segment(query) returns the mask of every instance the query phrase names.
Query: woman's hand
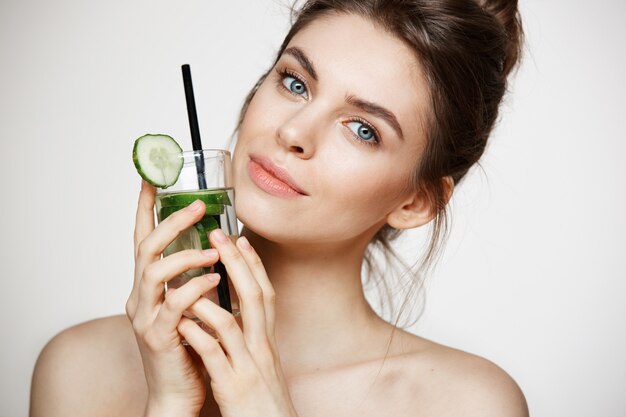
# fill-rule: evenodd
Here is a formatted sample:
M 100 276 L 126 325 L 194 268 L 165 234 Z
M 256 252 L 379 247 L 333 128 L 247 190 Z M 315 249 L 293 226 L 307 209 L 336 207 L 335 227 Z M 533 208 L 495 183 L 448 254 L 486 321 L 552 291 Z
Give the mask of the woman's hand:
M 209 374 L 214 398 L 220 409 L 222 417 L 297 417 L 291 400 L 280 363 L 274 333 L 275 305 L 275 293 L 259 257 L 244 237 L 238 239 L 235 246 L 219 229 L 210 233 L 211 246 L 219 252 L 220 260 L 225 266 L 239 298 L 241 318 L 243 325 L 243 331 L 232 314 L 209 300 L 200 299 L 192 305 L 191 311 L 207 325 L 215 330 L 218 340 L 209 335 L 190 319 L 183 318 L 178 326 L 179 331 L 199 355 Z
M 140 351 L 149 391 L 149 397 L 146 415 L 193 415 L 197 416 L 204 402 L 206 393 L 202 372 L 181 343 L 181 338 L 177 329 L 184 312 L 205 293 L 216 286 L 220 277 L 216 274 L 194 278 L 174 291 L 168 290 L 167 297 L 163 300 L 165 282 L 190 269 L 213 265 L 218 259 L 217 251 L 188 250 L 175 253 L 161 259 L 161 253 L 180 233 L 195 223 L 203 216 L 205 209 L 203 202 L 198 202 L 171 215 L 155 228 L 153 210 L 156 189 L 143 181 L 139 199 L 136 220 L 134 244 L 135 248 L 135 272 L 134 285 L 126 305 L 127 314 L 132 324 Z

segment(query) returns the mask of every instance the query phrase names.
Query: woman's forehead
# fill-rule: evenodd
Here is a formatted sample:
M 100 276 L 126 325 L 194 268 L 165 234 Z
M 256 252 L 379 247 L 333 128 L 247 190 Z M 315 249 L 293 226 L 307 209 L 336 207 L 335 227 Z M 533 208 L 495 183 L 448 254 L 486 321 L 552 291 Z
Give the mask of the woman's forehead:
M 409 125 L 416 120 L 416 113 L 425 110 L 429 101 L 427 83 L 415 54 L 404 42 L 365 19 L 356 15 L 340 14 L 333 14 L 317 19 L 296 34 L 291 40 L 287 48 L 295 47 L 304 53 L 313 66 L 321 87 L 327 87 L 341 94 L 353 95 L 381 105 L 395 113 L 403 127 L 412 130 L 418 127 Z M 283 59 L 298 61 L 292 54 L 283 54 Z

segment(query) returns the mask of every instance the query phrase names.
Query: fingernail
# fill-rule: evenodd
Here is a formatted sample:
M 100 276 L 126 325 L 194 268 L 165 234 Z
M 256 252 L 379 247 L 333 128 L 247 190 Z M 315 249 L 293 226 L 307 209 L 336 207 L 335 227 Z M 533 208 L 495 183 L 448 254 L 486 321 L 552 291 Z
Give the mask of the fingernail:
M 213 249 L 205 249 L 207 250 L 202 250 L 201 253 L 204 256 L 209 257 L 213 257 L 217 256 L 218 253 L 217 250 Z
M 242 248 L 249 251 L 253 249 L 252 248 L 249 242 L 246 237 L 241 237 L 237 240 L 239 241 Z
M 214 237 L 217 242 L 223 243 L 227 242 L 227 238 L 223 231 L 221 229 L 217 229 L 212 233 L 214 233 Z
M 216 273 L 212 273 L 207 275 L 208 280 L 214 282 L 219 280 L 220 279 L 220 275 Z
M 202 204 L 201 200 L 195 200 L 189 207 L 189 209 L 193 212 L 197 212 L 201 210 L 202 208 Z

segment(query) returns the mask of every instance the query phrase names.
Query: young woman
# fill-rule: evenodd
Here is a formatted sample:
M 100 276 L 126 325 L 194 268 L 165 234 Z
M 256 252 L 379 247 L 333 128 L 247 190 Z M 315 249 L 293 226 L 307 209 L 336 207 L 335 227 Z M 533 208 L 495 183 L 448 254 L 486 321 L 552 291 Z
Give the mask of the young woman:
M 195 223 L 205 212 L 201 202 L 179 212 L 155 227 L 153 217 L 154 189 L 144 183 L 139 198 L 135 234 L 135 280 L 125 316 L 100 319 L 65 330 L 48 344 L 38 360 L 33 381 L 31 416 L 219 416 L 229 417 L 386 416 L 481 416 L 520 417 L 528 414 L 523 394 L 507 373 L 485 359 L 410 334 L 381 319 L 365 300 L 360 275 L 372 244 L 386 246 L 400 231 L 433 223 L 433 238 L 425 261 L 433 260 L 445 229 L 445 208 L 454 187 L 481 156 L 497 115 L 509 72 L 517 63 L 522 33 L 515 0 L 310 0 L 300 9 L 271 69 L 255 84 L 242 109 L 233 161 L 237 215 L 245 226 L 234 244 L 216 230 L 210 236 L 214 251 L 184 251 L 161 259 L 161 251 L 183 230 Z M 215 263 L 219 259 L 225 264 L 242 305 L 238 319 L 201 296 L 217 284 L 209 277 L 197 277 L 165 298 L 162 284 L 186 270 Z M 219 342 L 182 315 L 187 308 L 216 330 Z M 268 183 L 256 175 L 259 165 L 283 171 L 283 182 L 270 178 Z M 186 338 L 192 349 L 180 344 Z

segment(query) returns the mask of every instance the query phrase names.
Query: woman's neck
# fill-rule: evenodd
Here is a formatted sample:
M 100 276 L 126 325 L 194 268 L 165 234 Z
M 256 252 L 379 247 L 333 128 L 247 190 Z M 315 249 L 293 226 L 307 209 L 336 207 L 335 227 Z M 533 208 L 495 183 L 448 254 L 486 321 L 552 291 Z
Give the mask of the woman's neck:
M 276 336 L 281 358 L 285 367 L 291 368 L 293 374 L 335 364 L 345 364 L 347 358 L 355 359 L 355 350 L 371 342 L 372 335 L 386 325 L 370 307 L 364 295 L 361 282 L 361 266 L 368 239 L 364 237 L 362 242 L 351 241 L 333 248 L 325 247 L 301 247 L 281 245 L 267 240 L 244 228 L 242 235 L 248 239 L 261 258 L 276 293 Z

